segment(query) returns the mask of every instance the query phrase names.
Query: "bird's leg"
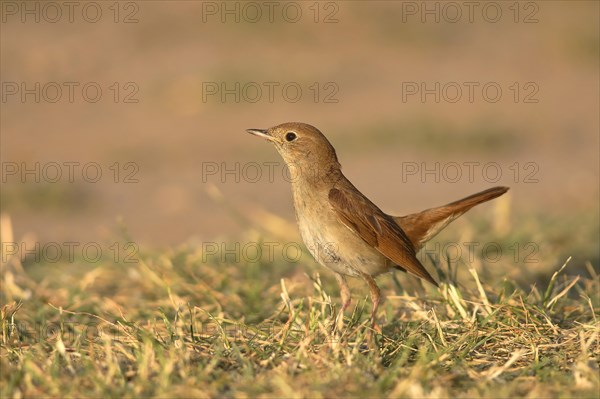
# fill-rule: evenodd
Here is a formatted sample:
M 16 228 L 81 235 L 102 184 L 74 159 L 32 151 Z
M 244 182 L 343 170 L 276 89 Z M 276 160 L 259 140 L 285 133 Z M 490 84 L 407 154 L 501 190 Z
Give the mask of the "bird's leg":
M 365 280 L 369 287 L 371 296 L 372 303 L 371 322 L 371 330 L 368 335 L 370 337 L 372 332 L 376 327 L 376 323 L 375 319 L 378 308 L 380 303 L 381 295 L 380 290 L 375 281 L 369 274 L 361 273 L 362 278 Z
M 334 273 L 340 288 L 340 294 L 342 302 L 341 308 L 337 316 L 336 324 L 338 329 L 341 330 L 344 324 L 344 313 L 346 309 L 347 309 L 351 302 L 351 295 L 349 287 L 344 275 L 338 273 Z

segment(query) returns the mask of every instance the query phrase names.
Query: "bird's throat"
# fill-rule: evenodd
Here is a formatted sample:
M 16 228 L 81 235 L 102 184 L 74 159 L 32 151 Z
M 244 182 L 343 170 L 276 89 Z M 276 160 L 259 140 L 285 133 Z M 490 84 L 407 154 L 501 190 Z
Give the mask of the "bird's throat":
M 289 172 L 289 179 L 293 185 L 301 185 L 313 188 L 314 189 L 324 186 L 330 187 L 333 185 L 343 177 L 340 164 L 336 162 L 324 165 L 308 163 L 301 163 L 287 164 Z

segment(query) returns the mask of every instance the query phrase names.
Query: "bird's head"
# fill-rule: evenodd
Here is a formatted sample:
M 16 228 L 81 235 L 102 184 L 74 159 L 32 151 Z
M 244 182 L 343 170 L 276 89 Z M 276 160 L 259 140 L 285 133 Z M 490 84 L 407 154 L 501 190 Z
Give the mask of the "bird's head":
M 247 132 L 266 139 L 273 143 L 275 147 L 288 166 L 300 167 L 303 171 L 311 168 L 328 169 L 335 167 L 340 168 L 335 150 L 331 144 L 323 134 L 316 128 L 308 124 L 295 122 L 288 122 L 266 129 L 247 129 Z

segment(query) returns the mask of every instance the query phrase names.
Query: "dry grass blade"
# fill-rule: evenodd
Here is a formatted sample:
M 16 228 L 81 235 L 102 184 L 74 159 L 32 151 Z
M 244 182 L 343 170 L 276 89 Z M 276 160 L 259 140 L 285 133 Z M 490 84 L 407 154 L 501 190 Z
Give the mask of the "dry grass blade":
M 576 276 L 567 286 L 550 300 L 546 305 L 547 308 L 552 308 L 553 305 L 562 297 L 567 294 L 570 289 L 579 281 L 580 277 L 581 276 Z
M 518 350 L 513 353 L 509 360 L 505 362 L 502 366 L 496 366 L 489 369 L 486 374 L 486 379 L 489 381 L 497 378 L 506 371 L 516 362 L 523 356 L 528 352 L 524 350 Z
M 553 290 L 558 276 L 565 268 L 571 259 L 571 257 L 569 257 L 558 271 L 554 272 L 551 278 L 548 286 L 544 294 L 543 301 L 544 304 L 546 304 L 550 298 L 550 294 L 551 295 Z
M 492 310 L 486 294 L 481 283 L 478 275 L 476 270 L 473 268 L 469 268 L 469 272 L 472 276 L 476 283 L 479 294 L 482 300 L 482 302 L 487 313 L 487 315 L 491 314 Z

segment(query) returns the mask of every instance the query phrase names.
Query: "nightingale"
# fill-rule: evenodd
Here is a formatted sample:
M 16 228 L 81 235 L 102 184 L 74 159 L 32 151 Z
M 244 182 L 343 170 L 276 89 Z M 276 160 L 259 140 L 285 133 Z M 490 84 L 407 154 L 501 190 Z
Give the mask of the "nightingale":
M 370 319 L 371 328 L 375 327 L 376 313 L 381 300 L 381 292 L 375 280 L 376 276 L 395 270 L 406 271 L 438 287 L 437 283 L 415 256 L 422 246 L 450 223 L 476 205 L 498 197 L 507 191 L 508 187 L 494 187 L 442 206 L 403 216 L 392 216 L 385 213 L 356 188 L 343 174 L 334 148 L 324 135 L 315 127 L 305 123 L 289 122 L 266 129 L 247 129 L 248 133 L 264 138 L 272 143 L 290 170 L 291 182 L 296 218 L 302 238 L 309 251 L 318 263 L 333 271 L 339 285 L 342 304 L 337 319 L 343 323 L 344 312 L 351 303 L 351 295 L 346 276 L 363 278 L 369 288 L 372 304 Z

